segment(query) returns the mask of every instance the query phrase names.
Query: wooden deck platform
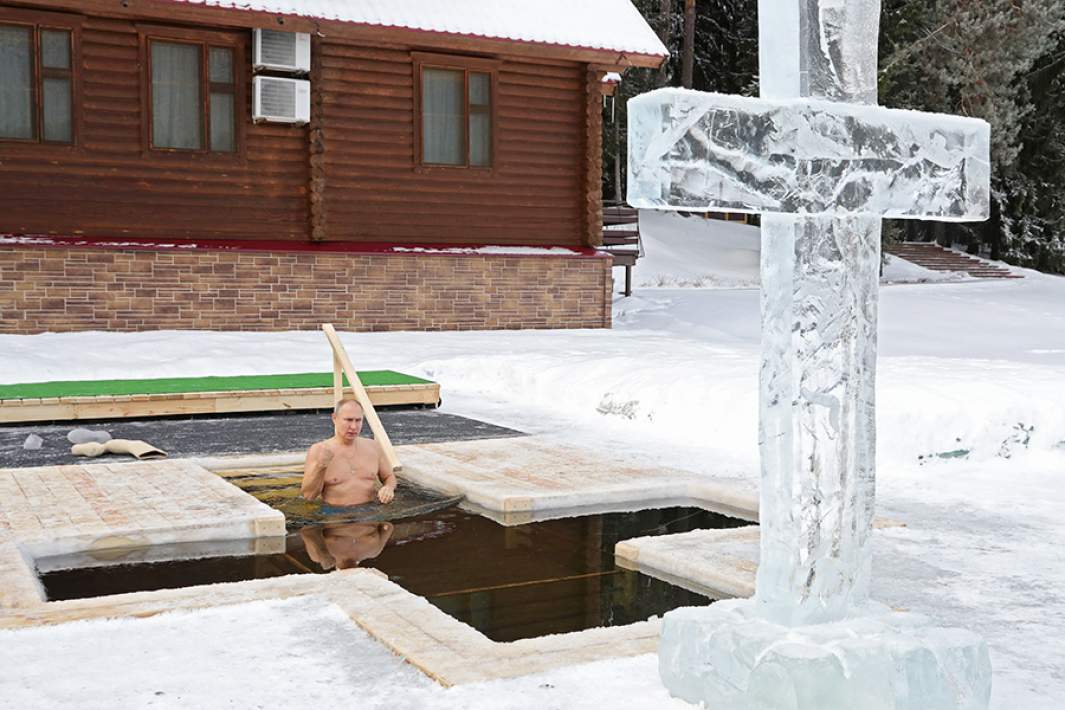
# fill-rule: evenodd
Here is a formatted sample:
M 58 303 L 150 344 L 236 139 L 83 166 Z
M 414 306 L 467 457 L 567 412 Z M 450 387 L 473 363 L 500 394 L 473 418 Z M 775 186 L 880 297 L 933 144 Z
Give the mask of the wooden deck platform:
M 329 387 L 205 392 L 59 397 L 50 398 L 0 399 L 0 423 L 135 418 L 150 416 L 164 416 L 294 410 L 325 409 L 333 406 L 333 390 Z M 440 402 L 440 386 L 436 383 L 368 386 L 366 390 L 374 406 L 417 405 L 437 406 Z

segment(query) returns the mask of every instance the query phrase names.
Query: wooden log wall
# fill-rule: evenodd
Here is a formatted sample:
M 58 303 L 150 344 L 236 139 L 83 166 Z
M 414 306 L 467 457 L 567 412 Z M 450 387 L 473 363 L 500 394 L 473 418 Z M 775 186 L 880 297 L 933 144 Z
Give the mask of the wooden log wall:
M 42 145 L 21 145 L 0 142 L 0 232 L 114 237 L 307 239 L 307 199 L 308 169 L 306 129 L 273 124 L 256 126 L 250 123 L 250 100 L 243 109 L 246 147 L 241 158 L 215 158 L 207 155 L 146 153 L 141 131 L 146 99 L 141 96 L 143 76 L 138 30 L 131 21 L 87 17 L 80 33 L 80 69 L 76 77 L 81 93 L 81 114 L 75 116 L 80 136 L 76 148 Z M 237 35 L 245 38 L 245 57 L 250 51 L 250 32 L 244 30 Z
M 496 104 L 496 153 L 492 170 L 453 168 L 417 168 L 414 163 L 414 76 L 409 50 L 372 48 L 329 42 L 322 44 L 323 79 L 327 86 L 323 119 L 328 127 L 327 186 L 330 239 L 404 242 L 581 245 L 583 223 L 584 69 L 580 64 L 503 61 L 498 72 Z
M 137 24 L 127 19 L 87 17 L 80 33 L 78 143 L 75 148 L 0 143 L 0 232 L 166 239 L 262 239 L 442 243 L 578 245 L 588 242 L 594 209 L 588 202 L 592 163 L 585 131 L 596 126 L 589 112 L 587 63 L 504 57 L 499 66 L 495 100 L 496 153 L 491 171 L 449 168 L 419 169 L 414 163 L 414 81 L 410 47 L 375 48 L 343 40 L 316 38 L 316 118 L 311 127 L 251 123 L 250 81 L 245 84 L 244 149 L 238 159 L 145 151 L 142 59 Z M 245 79 L 250 73 L 250 30 L 230 30 L 245 39 Z

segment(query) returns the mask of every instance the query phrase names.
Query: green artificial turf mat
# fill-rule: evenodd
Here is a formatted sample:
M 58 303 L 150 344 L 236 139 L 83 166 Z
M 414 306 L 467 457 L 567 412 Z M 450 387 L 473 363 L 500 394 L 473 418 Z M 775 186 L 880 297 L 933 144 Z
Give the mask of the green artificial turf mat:
M 178 393 L 244 391 L 304 388 L 333 387 L 332 372 L 253 376 L 139 379 L 134 380 L 61 381 L 7 385 L 0 385 L 0 399 L 26 399 L 86 396 L 113 396 L 143 394 L 174 394 Z M 431 381 L 388 370 L 358 372 L 358 377 L 365 387 L 419 384 L 432 384 Z

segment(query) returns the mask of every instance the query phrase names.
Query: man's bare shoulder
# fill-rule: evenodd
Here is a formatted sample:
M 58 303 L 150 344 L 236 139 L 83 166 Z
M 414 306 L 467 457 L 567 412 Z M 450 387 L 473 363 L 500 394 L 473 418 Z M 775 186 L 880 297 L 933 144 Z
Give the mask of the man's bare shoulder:
M 315 443 L 310 446 L 307 453 L 307 457 L 314 457 L 331 456 L 335 453 L 333 449 L 333 445 L 332 439 L 326 439 Z
M 375 440 L 371 438 L 365 437 L 359 437 L 360 445 L 364 442 L 368 449 L 373 452 L 379 454 L 381 450 L 380 444 Z

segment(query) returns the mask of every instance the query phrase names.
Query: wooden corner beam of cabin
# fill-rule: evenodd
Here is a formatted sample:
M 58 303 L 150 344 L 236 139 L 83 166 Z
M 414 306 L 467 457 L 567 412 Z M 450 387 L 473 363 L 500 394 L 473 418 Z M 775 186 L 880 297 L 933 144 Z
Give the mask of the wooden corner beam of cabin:
M 327 171 L 326 166 L 326 136 L 324 114 L 324 102 L 322 74 L 322 43 L 318 34 L 312 34 L 311 70 L 310 74 L 311 88 L 311 114 L 308 128 L 309 170 L 308 199 L 309 229 L 310 241 L 321 242 L 327 239 L 326 190 Z
M 346 376 L 356 399 L 363 408 L 365 418 L 369 424 L 375 439 L 381 447 L 393 471 L 401 470 L 402 466 L 397 457 L 392 444 L 355 369 L 352 364 L 332 324 L 324 323 L 322 328 L 332 348 L 334 363 L 334 386 L 339 378 L 337 364 Z M 334 389 L 335 398 L 337 393 Z
M 601 85 L 604 72 L 590 67 L 586 72 L 584 141 L 585 145 L 584 165 L 585 169 L 585 182 L 583 200 L 584 243 L 590 247 L 602 246 L 602 130 L 603 126 Z

